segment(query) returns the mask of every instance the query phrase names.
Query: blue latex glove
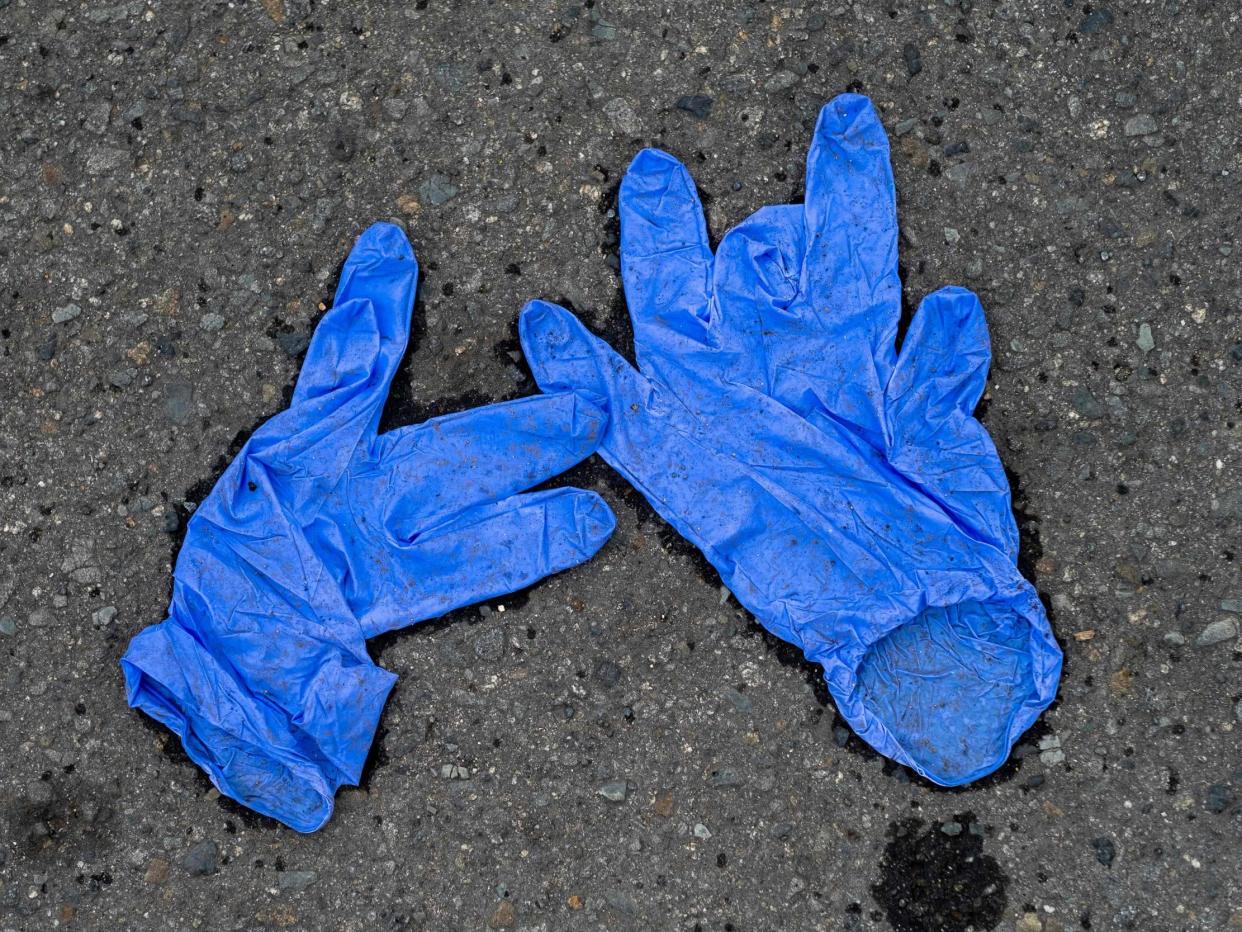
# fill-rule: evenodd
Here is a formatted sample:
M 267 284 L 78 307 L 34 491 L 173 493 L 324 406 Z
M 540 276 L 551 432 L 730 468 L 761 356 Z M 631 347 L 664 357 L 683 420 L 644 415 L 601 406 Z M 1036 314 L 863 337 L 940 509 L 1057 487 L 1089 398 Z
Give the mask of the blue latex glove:
M 989 436 L 972 414 L 984 387 L 991 353 L 982 307 L 970 291 L 948 287 L 923 300 L 898 355 L 894 346 L 900 313 L 895 197 L 885 133 L 867 98 L 845 94 L 823 107 L 808 156 L 805 205 L 764 207 L 727 234 L 713 257 L 693 182 L 682 165 L 660 150 L 643 150 L 631 164 L 620 189 L 623 282 L 635 332 L 638 372 L 560 307 L 533 301 L 521 315 L 521 341 L 544 391 L 578 390 L 606 400 L 610 417 L 601 453 L 680 533 L 700 548 L 741 603 L 766 627 L 823 665 L 828 685 L 844 718 L 877 750 L 945 786 L 966 783 L 997 769 L 1018 737 L 1054 699 L 1062 660 L 1037 594 L 1016 568 L 1018 542 L 1006 476 Z
M 192 518 L 178 559 L 168 619 L 137 634 L 121 662 L 130 703 L 170 727 L 221 792 L 300 831 L 314 831 L 328 820 L 337 786 L 357 783 L 394 676 L 371 662 L 363 643 L 369 637 L 512 591 L 588 559 L 603 545 L 615 525 L 611 512 L 595 493 L 566 488 L 523 495 L 515 494 L 578 463 L 596 449 L 604 418 L 593 403 L 571 392 L 537 396 L 455 414 L 376 435 L 388 388 L 406 349 L 418 264 L 404 235 L 395 225 L 375 224 L 360 237 L 343 269 L 335 301 L 313 335 L 290 407 L 257 429 Z

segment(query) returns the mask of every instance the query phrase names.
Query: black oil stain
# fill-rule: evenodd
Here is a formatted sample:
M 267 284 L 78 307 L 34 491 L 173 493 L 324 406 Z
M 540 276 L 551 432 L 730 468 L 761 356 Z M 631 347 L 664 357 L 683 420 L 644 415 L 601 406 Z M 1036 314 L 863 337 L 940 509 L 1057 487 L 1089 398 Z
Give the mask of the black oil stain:
M 102 786 L 89 783 L 74 776 L 74 766 L 48 771 L 22 795 L 5 795 L 0 803 L 0 834 L 13 844 L 11 851 L 33 863 L 50 862 L 59 864 L 92 863 L 102 858 L 115 844 L 112 823 L 116 813 L 114 804 L 119 795 L 118 785 Z M 110 877 L 91 885 L 92 890 L 111 882 Z M 0 867 L 4 867 L 4 853 L 0 849 Z
M 949 823 L 934 824 L 925 829 L 922 819 L 904 819 L 889 824 L 887 845 L 879 866 L 880 879 L 870 889 L 895 932 L 984 932 L 995 928 L 1002 920 L 1007 904 L 1006 890 L 1009 880 L 994 857 L 983 853 L 985 829 L 977 825 L 974 813 L 966 812 L 955 815 L 956 835 L 943 831 Z

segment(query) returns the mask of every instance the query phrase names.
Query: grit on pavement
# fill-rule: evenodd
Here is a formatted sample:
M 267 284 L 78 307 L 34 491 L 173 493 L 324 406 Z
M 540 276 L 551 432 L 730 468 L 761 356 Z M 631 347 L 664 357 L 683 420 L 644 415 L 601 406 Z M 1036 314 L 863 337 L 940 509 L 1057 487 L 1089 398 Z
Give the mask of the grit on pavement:
M 0 929 L 215 929 L 1202 930 L 1242 927 L 1242 642 L 1242 294 L 1241 21 L 1233 4 L 1202 1 L 830 0 L 826 3 L 440 0 L 0 0 Z M 618 531 L 596 559 L 516 595 L 371 642 L 374 659 L 399 675 L 361 787 L 341 791 L 331 823 L 304 836 L 222 799 L 167 731 L 127 708 L 117 660 L 134 633 L 163 618 L 185 521 L 253 427 L 282 408 L 351 241 L 374 220 L 394 220 L 408 230 L 423 268 L 412 347 L 385 412 L 385 427 L 535 391 L 516 339 L 515 315 L 528 298 L 560 299 L 619 347 L 631 339 L 617 272 L 616 186 L 631 156 L 651 144 L 684 160 L 703 192 L 713 239 L 762 205 L 799 200 L 810 133 L 821 104 L 847 89 L 871 96 L 891 136 L 907 306 L 951 282 L 975 288 L 987 309 L 995 357 L 981 415 L 1011 474 L 1026 571 L 1044 596 L 1067 659 L 1059 699 L 996 776 L 956 791 L 939 790 L 869 752 L 838 719 L 815 670 L 756 626 L 697 555 L 595 457 L 558 481 L 599 490 L 618 514 Z

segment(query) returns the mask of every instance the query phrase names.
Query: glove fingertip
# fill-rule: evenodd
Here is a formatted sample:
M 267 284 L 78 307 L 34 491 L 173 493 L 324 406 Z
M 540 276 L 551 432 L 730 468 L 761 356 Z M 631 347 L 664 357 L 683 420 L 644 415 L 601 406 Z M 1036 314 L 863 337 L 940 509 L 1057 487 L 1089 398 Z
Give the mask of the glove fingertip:
M 681 162 L 666 151 L 652 147 L 648 147 L 641 150 L 635 155 L 627 169 L 623 182 L 623 186 L 656 174 L 662 175 L 671 172 L 685 173 L 685 169 Z
M 386 222 L 377 222 L 368 227 L 358 238 L 350 255 L 351 262 L 366 259 L 386 259 L 410 261 L 414 258 L 413 250 L 403 230 L 394 224 Z
M 922 318 L 920 328 L 935 339 L 938 344 L 947 347 L 952 346 L 958 354 L 990 353 L 990 343 L 985 314 L 981 302 L 974 292 L 964 287 L 953 285 L 944 287 L 926 296 L 921 303 L 917 316 Z
M 575 537 L 578 550 L 584 560 L 594 555 L 609 539 L 615 529 L 616 523 L 615 515 L 600 495 L 592 491 L 574 489 L 574 511 Z
M 700 253 L 707 252 L 705 224 L 696 186 L 686 167 L 676 158 L 661 150 L 648 148 L 643 150 L 633 159 L 622 180 L 619 192 L 618 208 L 621 215 L 623 244 L 629 242 L 625 252 L 636 252 L 641 256 L 655 255 L 667 248 L 693 246 Z
M 519 318 L 519 335 L 523 350 L 538 384 L 545 391 L 565 390 L 580 391 L 584 389 L 601 399 L 606 395 L 599 372 L 601 361 L 598 340 L 589 334 L 573 314 L 560 306 L 535 299 L 526 305 Z
M 818 119 L 815 134 L 815 142 L 828 138 L 867 144 L 882 143 L 887 148 L 887 137 L 873 104 L 865 95 L 846 93 L 837 96 L 822 107 Z

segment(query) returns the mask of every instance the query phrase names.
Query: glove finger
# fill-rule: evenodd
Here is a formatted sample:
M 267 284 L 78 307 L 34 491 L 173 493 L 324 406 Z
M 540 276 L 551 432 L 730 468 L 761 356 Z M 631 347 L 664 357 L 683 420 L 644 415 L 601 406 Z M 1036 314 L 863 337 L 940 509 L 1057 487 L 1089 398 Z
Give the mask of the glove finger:
M 621 259 L 624 288 L 635 331 L 636 354 L 641 364 L 645 355 L 672 351 L 685 338 L 702 343 L 707 339 L 709 293 L 712 259 L 703 213 L 693 180 L 683 165 L 667 153 L 654 149 L 644 149 L 633 159 L 621 183 L 618 203 L 621 227 Z
M 571 467 L 595 451 L 602 438 L 607 416 L 584 395 L 566 391 L 529 397 L 455 413 L 381 435 L 377 441 L 379 484 L 374 497 L 382 502 L 384 526 L 413 525 L 430 515 L 445 514 L 521 492 Z
M 917 406 L 919 415 L 932 420 L 941 420 L 954 412 L 970 416 L 983 393 L 991 360 L 990 343 L 984 311 L 976 295 L 964 287 L 948 286 L 928 295 L 922 302 L 908 329 L 898 361 L 888 386 L 889 405 Z
M 888 459 L 898 470 L 921 485 L 979 537 L 1000 547 L 1016 560 L 1018 541 L 1007 477 L 987 430 L 972 416 L 985 388 L 991 356 L 986 319 L 978 298 L 966 288 L 947 287 L 925 297 L 911 323 L 886 392 Z
M 312 339 L 289 408 L 263 424 L 251 438 L 243 454 L 249 470 L 267 463 L 277 474 L 298 479 L 299 496 L 286 499 L 286 506 L 318 508 L 321 496 L 331 489 L 378 425 L 391 378 L 400 364 L 408 338 L 410 314 L 417 284 L 417 263 L 404 233 L 392 224 L 378 223 L 365 230 L 343 266 L 333 308 L 321 320 Z
M 556 305 L 537 300 L 528 303 L 519 317 L 519 332 L 524 354 L 541 389 L 546 392 L 571 391 L 588 393 L 590 401 L 601 400 L 610 416 L 640 397 L 650 393 L 650 384 L 607 344 L 589 332 L 572 313 Z
M 821 109 L 807 161 L 805 211 L 807 239 L 803 286 L 812 306 L 828 317 L 824 324 L 853 339 L 862 334 L 877 361 L 886 367 L 892 364 L 892 344 L 900 314 L 896 203 L 886 134 L 868 98 L 854 94 L 842 94 Z
M 383 589 L 369 595 L 361 620 L 364 636 L 369 637 L 428 618 L 437 617 L 456 608 L 517 591 L 545 577 L 577 565 L 592 557 L 610 537 L 616 522 L 611 510 L 597 494 L 570 487 L 516 496 L 466 510 L 432 528 L 422 530 L 412 541 L 391 547 L 392 568 L 384 575 Z
M 404 353 L 408 339 L 411 310 L 415 296 L 418 267 L 411 247 L 403 232 L 393 224 L 377 223 L 368 228 L 359 238 L 344 265 L 332 309 L 321 320 L 310 343 L 291 403 L 294 407 L 331 395 L 334 407 L 360 399 L 375 409 L 368 426 L 375 429 L 389 385 Z

